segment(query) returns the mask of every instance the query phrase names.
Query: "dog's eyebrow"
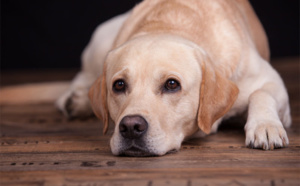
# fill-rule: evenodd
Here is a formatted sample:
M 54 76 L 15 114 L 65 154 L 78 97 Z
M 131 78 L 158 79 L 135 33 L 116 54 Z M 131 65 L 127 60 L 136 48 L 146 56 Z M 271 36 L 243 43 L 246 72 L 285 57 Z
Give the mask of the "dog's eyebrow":
M 118 79 L 118 78 L 122 77 L 126 79 L 127 79 L 128 74 L 129 70 L 127 67 L 125 67 L 123 68 L 117 72 L 112 76 L 112 80 Z
M 161 75 L 159 79 L 165 80 L 170 78 L 174 78 L 178 80 L 179 81 L 183 81 L 183 79 L 182 75 L 177 72 L 173 71 L 165 71 L 167 72 L 162 72 Z

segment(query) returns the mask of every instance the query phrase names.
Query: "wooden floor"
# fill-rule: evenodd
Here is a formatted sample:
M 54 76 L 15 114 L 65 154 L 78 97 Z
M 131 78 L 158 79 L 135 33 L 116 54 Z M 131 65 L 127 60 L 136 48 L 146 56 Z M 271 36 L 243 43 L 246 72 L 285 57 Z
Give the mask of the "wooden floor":
M 145 186 L 168 185 L 174 186 L 179 185 L 193 186 L 204 185 L 230 185 L 234 186 L 249 185 L 300 185 L 300 129 L 299 58 L 280 59 L 273 64 L 283 77 L 289 91 L 293 120 L 292 128 L 287 129 L 290 142 L 289 147 L 272 151 L 255 150 L 246 148 L 244 144 L 245 137 L 241 120 L 235 120 L 225 123 L 217 134 L 208 136 L 203 139 L 192 140 L 184 142 L 179 152 L 161 157 L 136 158 L 132 157 L 116 157 L 111 154 L 109 144 L 110 135 L 102 135 L 102 126 L 96 118 L 91 118 L 84 120 L 75 120 L 69 121 L 50 104 L 11 106 L 1 105 L 0 174 L 0 185 L 47 185 L 94 186 L 111 185 L 120 186 L 124 185 Z M 45 80 L 49 81 L 61 79 L 70 79 L 74 74 L 75 70 L 60 71 L 59 69 L 39 72 L 30 71 L 8 72 L 2 72 L 2 85 L 14 84 L 31 81 L 37 82 Z

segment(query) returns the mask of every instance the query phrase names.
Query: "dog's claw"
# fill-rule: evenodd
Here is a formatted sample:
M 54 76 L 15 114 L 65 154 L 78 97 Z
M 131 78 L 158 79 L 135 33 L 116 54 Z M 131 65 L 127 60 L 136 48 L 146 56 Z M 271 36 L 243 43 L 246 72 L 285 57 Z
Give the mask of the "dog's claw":
M 252 140 L 248 145 L 247 147 L 253 149 L 254 148 L 254 144 Z
M 67 119 L 70 119 L 72 118 L 73 109 L 72 108 L 73 101 L 72 100 L 72 95 L 66 100 L 65 107 L 65 111 L 67 111 L 63 113 L 69 118 Z

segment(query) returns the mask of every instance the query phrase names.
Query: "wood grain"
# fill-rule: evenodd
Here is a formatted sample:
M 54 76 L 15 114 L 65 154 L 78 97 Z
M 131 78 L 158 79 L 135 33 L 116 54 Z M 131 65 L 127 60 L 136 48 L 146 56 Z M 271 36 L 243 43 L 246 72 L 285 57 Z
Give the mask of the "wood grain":
M 238 118 L 224 122 L 217 134 L 210 135 L 202 139 L 190 140 L 184 142 L 179 152 L 160 157 L 137 158 L 133 157 L 117 157 L 110 154 L 109 141 L 112 131 L 111 127 L 109 135 L 102 135 L 102 124 L 95 118 L 87 118 L 83 120 L 68 120 L 54 108 L 53 104 L 23 105 L 16 106 L 6 105 L 1 105 L 0 132 L 0 185 L 20 185 L 24 186 L 31 185 L 101 186 L 108 185 L 134 185 L 138 186 L 177 185 L 195 186 L 202 185 L 232 185 L 236 186 L 243 185 L 300 185 L 300 109 L 299 76 L 299 58 L 290 58 L 274 61 L 274 66 L 283 77 L 289 92 L 293 119 L 293 126 L 287 130 L 290 141 L 289 147 L 270 151 L 266 151 L 246 148 L 244 144 L 245 136 L 243 129 L 244 121 Z M 23 78 L 13 73 L 10 75 L 5 73 L 4 84 L 24 83 Z M 70 71 L 64 76 L 63 72 L 56 71 L 62 79 L 71 78 L 75 73 Z M 30 76 L 24 79 L 30 80 L 40 76 L 41 72 L 35 74 L 30 71 Z M 45 80 L 52 80 L 51 73 L 46 74 Z M 20 76 L 27 75 L 24 71 Z M 39 78 L 39 82 L 44 79 Z

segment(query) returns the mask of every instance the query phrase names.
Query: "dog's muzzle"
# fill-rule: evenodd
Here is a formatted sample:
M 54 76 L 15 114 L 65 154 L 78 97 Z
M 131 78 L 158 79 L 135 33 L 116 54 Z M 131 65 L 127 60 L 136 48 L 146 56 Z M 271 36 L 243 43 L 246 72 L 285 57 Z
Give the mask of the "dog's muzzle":
M 120 153 L 120 155 L 131 156 L 153 156 L 153 154 L 148 150 L 144 140 L 144 137 L 147 132 L 148 128 L 148 124 L 146 120 L 141 116 L 137 115 L 132 115 L 128 116 L 125 116 L 121 121 L 119 125 L 119 132 L 123 138 L 122 145 L 123 147 Z
M 140 116 L 125 116 L 121 121 L 119 127 L 119 131 L 122 136 L 126 139 L 137 140 L 141 139 L 147 131 L 148 127 L 148 124 L 144 118 Z

